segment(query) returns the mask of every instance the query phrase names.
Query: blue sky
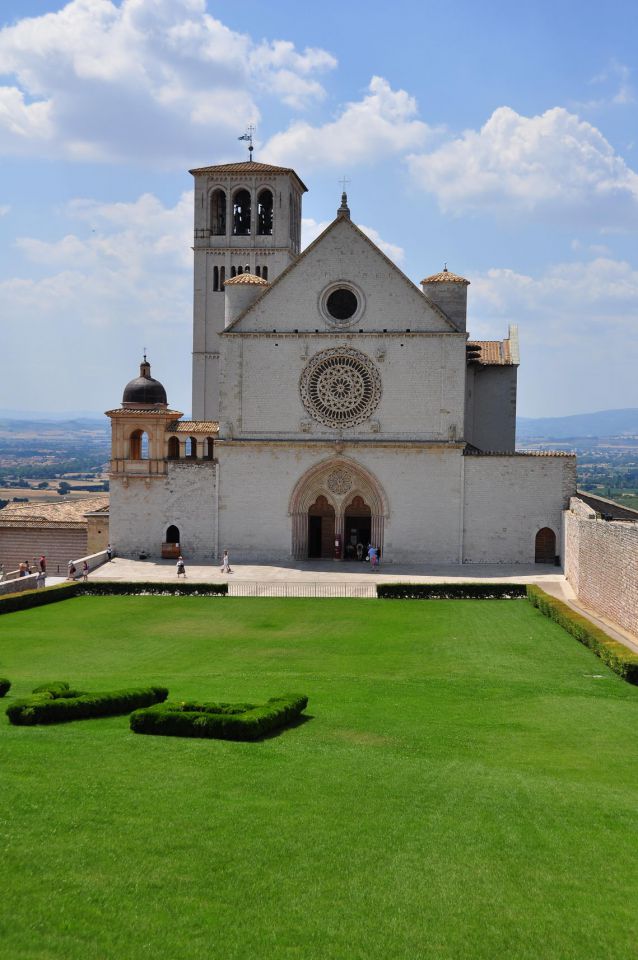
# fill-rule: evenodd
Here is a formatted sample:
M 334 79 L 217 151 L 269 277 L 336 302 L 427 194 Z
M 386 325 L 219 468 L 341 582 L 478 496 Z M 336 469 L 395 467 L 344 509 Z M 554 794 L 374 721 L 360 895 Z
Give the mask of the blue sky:
M 307 242 L 333 218 L 339 199 L 339 178 L 346 174 L 352 215 L 415 282 L 447 264 L 469 279 L 469 328 L 473 338 L 501 338 L 513 322 L 520 328 L 519 414 L 539 417 L 637 405 L 638 337 L 638 8 L 630 2 L 477 3 L 355 2 L 306 5 L 280 0 L 223 5 L 212 0 L 4 0 L 0 8 L 0 298 L 0 408 L 101 410 L 119 403 L 122 386 L 136 371 L 142 347 L 147 345 L 155 374 L 166 384 L 171 404 L 190 412 L 192 167 L 244 157 L 238 138 L 249 121 L 257 123 L 256 159 L 293 166 L 310 189 L 304 200 L 304 236 Z

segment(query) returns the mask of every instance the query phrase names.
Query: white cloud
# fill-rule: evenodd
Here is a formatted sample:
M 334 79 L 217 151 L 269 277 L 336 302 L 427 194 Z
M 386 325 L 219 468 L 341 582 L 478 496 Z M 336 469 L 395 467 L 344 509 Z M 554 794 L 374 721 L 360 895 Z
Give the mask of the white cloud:
M 405 252 L 403 248 L 397 245 L 384 240 L 380 235 L 376 229 L 361 224 L 357 224 L 360 230 L 364 233 L 395 263 L 400 264 L 404 260 Z M 331 221 L 317 221 L 311 218 L 302 218 L 301 245 L 303 250 L 309 245 L 330 225 Z
M 409 157 L 412 175 L 419 185 L 436 195 L 443 211 L 456 215 L 480 212 L 536 217 L 555 222 L 565 220 L 598 226 L 624 226 L 633 223 L 638 212 L 638 176 L 613 149 L 598 129 L 562 108 L 555 108 L 528 119 L 506 106 L 497 109 L 479 131 L 470 130 L 428 154 Z
M 601 87 L 611 87 L 611 89 L 603 95 L 578 105 L 588 109 L 597 109 L 609 106 L 622 106 L 631 104 L 635 102 L 635 93 L 631 79 L 632 72 L 631 68 L 615 59 L 612 59 L 606 68 L 591 79 L 589 84 Z
M 385 79 L 376 76 L 371 79 L 367 95 L 360 101 L 347 103 L 336 120 L 315 127 L 304 121 L 294 121 L 287 130 L 272 137 L 262 148 L 261 155 L 268 162 L 303 165 L 304 169 L 328 166 L 342 168 L 346 165 L 371 162 L 421 146 L 432 131 L 427 124 L 417 119 L 418 107 L 415 99 L 403 90 L 393 90 Z
M 255 96 L 272 96 L 297 109 L 324 98 L 325 92 L 316 75 L 337 66 L 335 58 L 324 50 L 308 48 L 300 52 L 288 40 L 254 41 L 249 35 L 235 32 L 206 12 L 206 0 L 90 0 L 71 0 L 61 10 L 38 17 L 25 18 L 0 30 L 0 70 L 12 82 L 0 87 L 0 152 L 98 160 L 150 159 L 161 165 L 189 162 L 220 152 L 222 141 L 231 144 L 247 123 L 259 119 Z
M 520 373 L 519 408 L 522 415 L 550 415 L 636 405 L 635 370 L 638 365 L 638 341 L 634 333 L 638 325 L 638 268 L 626 261 L 617 261 L 603 256 L 588 260 L 555 264 L 536 277 L 505 268 L 495 268 L 472 278 L 469 294 L 472 338 L 502 338 L 507 322 L 519 324 L 522 352 Z

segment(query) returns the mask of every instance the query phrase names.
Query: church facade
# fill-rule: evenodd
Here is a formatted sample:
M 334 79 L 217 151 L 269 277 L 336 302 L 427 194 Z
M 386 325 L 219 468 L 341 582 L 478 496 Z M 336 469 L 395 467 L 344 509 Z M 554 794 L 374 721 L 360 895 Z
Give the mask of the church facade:
M 576 487 L 574 456 L 521 453 L 515 451 L 516 385 L 519 351 L 515 326 L 503 341 L 471 341 L 466 327 L 468 281 L 446 269 L 414 285 L 352 221 L 345 193 L 333 223 L 305 250 L 300 253 L 302 182 L 292 169 L 249 161 L 195 169 L 193 372 L 193 421 L 169 407 L 163 385 L 152 378 L 145 359 L 138 377 L 126 386 L 121 407 L 107 412 L 113 424 L 110 487 L 111 542 L 122 556 L 173 556 L 180 551 L 187 560 L 210 561 L 228 547 L 235 562 L 354 557 L 372 543 L 387 561 L 437 564 L 551 561 L 561 553 L 561 517 Z

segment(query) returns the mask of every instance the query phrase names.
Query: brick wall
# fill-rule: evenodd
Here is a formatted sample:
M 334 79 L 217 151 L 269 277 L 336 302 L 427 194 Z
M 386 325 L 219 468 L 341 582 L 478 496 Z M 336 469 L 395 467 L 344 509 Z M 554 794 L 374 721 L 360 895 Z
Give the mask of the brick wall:
M 7 526 L 0 527 L 0 562 L 5 572 L 15 569 L 21 561 L 27 560 L 31 562 L 43 553 L 47 559 L 47 574 L 55 575 L 59 564 L 61 576 L 66 574 L 68 561 L 84 556 L 87 552 L 87 533 L 86 526 L 72 527 L 45 527 Z
M 565 514 L 565 573 L 579 599 L 586 605 L 638 636 L 638 522 L 606 521 L 597 519 L 590 506 L 577 498 L 572 498 L 569 509 Z

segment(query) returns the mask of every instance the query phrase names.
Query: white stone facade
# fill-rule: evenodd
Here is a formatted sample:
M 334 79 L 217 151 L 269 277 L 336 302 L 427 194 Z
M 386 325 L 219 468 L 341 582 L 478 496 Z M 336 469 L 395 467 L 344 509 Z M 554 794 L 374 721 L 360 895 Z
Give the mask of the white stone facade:
M 129 404 L 112 412 L 114 440 L 111 480 L 111 541 L 120 554 L 157 556 L 169 530 L 179 530 L 179 547 L 187 559 L 208 560 L 227 547 L 236 561 L 265 561 L 334 555 L 356 555 L 357 542 L 379 546 L 385 560 L 436 563 L 533 562 L 540 530 L 556 555 L 562 553 L 561 514 L 575 490 L 575 459 L 560 454 L 539 456 L 514 454 L 518 348 L 514 330 L 504 342 L 468 341 L 466 310 L 468 282 L 446 270 L 415 285 L 351 222 L 345 198 L 334 222 L 301 256 L 298 248 L 303 185 L 293 171 L 256 164 L 233 164 L 196 170 L 195 218 L 194 421 L 185 421 L 165 404 Z M 140 441 L 126 436 L 144 423 L 151 439 L 147 462 L 140 455 Z M 254 205 L 268 189 L 275 206 Z M 236 278 L 225 293 L 223 281 L 232 267 Z M 246 233 L 233 235 L 232 217 Z

